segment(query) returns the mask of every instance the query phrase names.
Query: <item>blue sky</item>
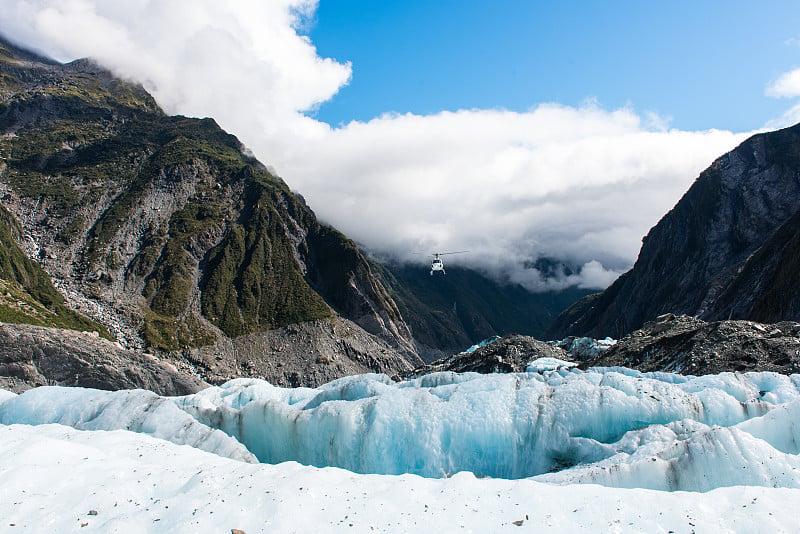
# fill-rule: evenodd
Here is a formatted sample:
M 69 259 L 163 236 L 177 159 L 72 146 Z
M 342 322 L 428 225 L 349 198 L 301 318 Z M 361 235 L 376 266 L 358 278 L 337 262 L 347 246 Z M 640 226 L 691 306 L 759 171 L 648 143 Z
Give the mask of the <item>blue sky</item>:
M 784 110 L 786 103 L 764 95 L 765 85 L 800 63 L 800 3 L 795 0 L 730 1 L 610 2 L 501 1 L 463 0 L 384 2 L 348 0 L 321 1 L 308 33 L 321 56 L 352 62 L 352 80 L 311 115 L 334 126 L 352 120 L 368 120 L 386 112 L 429 114 L 443 110 L 501 108 L 522 111 L 545 101 L 575 106 L 592 97 L 606 109 L 629 105 L 639 112 L 655 112 L 677 129 L 723 128 L 738 131 L 757 129 Z

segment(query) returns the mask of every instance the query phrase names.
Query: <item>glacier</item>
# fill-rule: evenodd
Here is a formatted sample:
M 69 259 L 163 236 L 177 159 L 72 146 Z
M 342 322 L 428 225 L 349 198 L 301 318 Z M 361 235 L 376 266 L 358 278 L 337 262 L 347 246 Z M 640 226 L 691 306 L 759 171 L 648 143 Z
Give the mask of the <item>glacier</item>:
M 142 434 L 125 431 L 75 430 L 67 426 L 52 424 L 34 426 L 17 424 L 0 427 L 0 532 L 44 532 L 192 534 L 208 532 L 283 533 L 331 532 L 364 533 L 434 532 L 485 533 L 549 532 L 593 534 L 599 532 L 697 533 L 797 532 L 796 508 L 800 490 L 754 486 L 721 488 L 702 493 L 613 488 L 590 484 L 554 485 L 527 479 L 513 480 L 478 478 L 469 473 L 459 473 L 449 478 L 424 478 L 414 475 L 361 475 L 335 468 L 313 468 L 290 461 L 275 465 L 245 463 Z
M 110 392 L 75 388 L 41 387 L 19 394 L 0 394 L 0 425 L 63 425 L 86 431 L 119 430 L 135 432 L 207 451 L 233 460 L 274 464 L 293 461 L 309 466 L 342 468 L 354 473 L 396 475 L 407 473 L 430 478 L 447 478 L 461 472 L 494 479 L 526 479 L 554 484 L 592 483 L 612 487 L 676 491 L 704 491 L 741 485 L 800 489 L 800 375 L 785 376 L 773 373 L 728 373 L 698 377 L 666 373 L 643 373 L 623 368 L 597 368 L 586 371 L 543 360 L 529 365 L 529 372 L 512 374 L 436 373 L 401 382 L 376 374 L 346 377 L 316 388 L 281 388 L 257 379 L 237 379 L 186 397 L 163 397 L 141 390 Z
M 0 395 L 0 424 L 22 424 L 31 425 L 58 424 L 72 427 L 79 430 L 123 430 L 144 434 L 182 445 L 187 445 L 228 458 L 254 463 L 258 461 L 243 445 L 222 432 L 200 423 L 178 407 L 169 397 L 162 397 L 150 391 L 138 390 L 105 391 L 91 389 L 50 386 L 31 389 L 20 395 L 14 395 L 4 391 L 5 396 Z
M 520 526 L 535 531 L 584 532 L 796 532 L 794 506 L 800 497 L 800 376 L 769 373 L 728 373 L 698 377 L 667 373 L 643 373 L 623 368 L 596 368 L 584 371 L 556 359 L 539 359 L 517 374 L 435 373 L 397 383 L 380 374 L 346 377 L 316 388 L 281 388 L 257 379 L 239 379 L 184 397 L 162 397 L 146 390 L 109 391 L 41 386 L 18 395 L 0 389 L 0 532 L 122 532 L 126 533 L 263 532 L 517 532 Z

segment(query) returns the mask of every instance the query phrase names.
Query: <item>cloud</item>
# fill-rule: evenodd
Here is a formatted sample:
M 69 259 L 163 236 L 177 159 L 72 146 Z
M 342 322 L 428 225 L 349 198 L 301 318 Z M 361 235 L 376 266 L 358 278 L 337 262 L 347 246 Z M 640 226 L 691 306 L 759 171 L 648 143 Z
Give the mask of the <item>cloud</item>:
M 351 65 L 320 57 L 312 43 L 296 30 L 314 17 L 315 0 L 168 0 L 0 0 L 0 31 L 12 39 L 63 61 L 89 55 L 120 75 L 143 82 L 168 112 L 196 116 L 211 116 L 250 147 L 262 161 L 275 167 L 292 187 L 303 194 L 317 214 L 375 252 L 417 262 L 414 252 L 470 250 L 469 254 L 447 257 L 450 262 L 470 265 L 536 289 L 558 288 L 570 284 L 600 289 L 633 264 L 643 235 L 680 197 L 703 168 L 746 136 L 723 131 L 688 132 L 668 129 L 664 118 L 626 108 L 608 111 L 592 100 L 578 107 L 542 103 L 525 112 L 482 110 L 445 111 L 428 116 L 391 114 L 334 128 L 303 115 L 334 95 L 351 78 Z M 570 268 L 553 277 L 525 266 L 543 256 Z M 787 82 L 781 91 L 790 91 L 793 82 Z
M 800 68 L 798 68 L 783 74 L 768 85 L 765 92 L 767 96 L 775 97 L 777 98 L 786 97 L 791 98 L 800 96 Z
M 797 103 L 787 110 L 779 117 L 767 121 L 764 127 L 764 130 L 775 130 L 791 126 L 800 123 L 800 103 Z
M 597 288 L 606 286 L 614 277 L 631 266 L 639 250 L 642 236 L 675 204 L 701 170 L 745 137 L 725 131 L 689 132 L 649 129 L 635 112 L 629 109 L 607 111 L 591 103 L 579 108 L 545 104 L 523 113 L 498 110 L 469 110 L 431 115 L 388 115 L 365 123 L 355 122 L 327 132 L 304 147 L 313 157 L 285 160 L 282 168 L 291 169 L 292 182 L 307 198 L 320 215 L 371 248 L 413 261 L 412 251 L 471 250 L 449 261 L 467 263 L 539 289 L 563 286 L 565 282 Z M 590 264 L 583 277 L 545 279 L 523 266 L 541 256 L 577 267 Z M 608 275 L 598 277 L 598 266 Z
M 258 136 L 273 150 L 281 150 L 286 133 L 291 133 L 286 141 L 293 142 L 321 126 L 301 113 L 327 100 L 349 81 L 351 65 L 319 57 L 312 43 L 296 31 L 316 9 L 316 0 L 234 0 L 223 2 L 215 0 L 133 0 L 122 2 L 115 0 L 0 0 L 0 31 L 9 38 L 62 61 L 89 56 L 124 77 L 142 82 L 167 112 L 195 116 L 213 116 L 225 128 L 248 140 Z
M 783 74 L 766 86 L 765 91 L 765 95 L 775 98 L 795 98 L 800 97 L 800 68 L 797 68 Z M 770 120 L 765 124 L 764 129 L 770 130 L 782 128 L 797 124 L 800 120 L 800 103 L 796 102 L 792 107 L 787 110 L 779 117 Z M 797 39 L 790 39 L 786 44 L 796 44 L 800 43 Z

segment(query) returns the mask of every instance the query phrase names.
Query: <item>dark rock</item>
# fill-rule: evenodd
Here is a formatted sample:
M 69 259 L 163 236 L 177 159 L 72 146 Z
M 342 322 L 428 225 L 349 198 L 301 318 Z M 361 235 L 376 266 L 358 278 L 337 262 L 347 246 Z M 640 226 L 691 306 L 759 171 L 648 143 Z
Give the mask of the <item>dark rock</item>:
M 254 333 L 232 339 L 223 339 L 212 345 L 194 349 L 172 360 L 177 367 L 201 377 L 209 383 L 218 384 L 233 378 L 244 376 L 264 379 L 275 385 L 297 387 L 316 387 L 343 376 L 367 373 L 384 373 L 390 375 L 411 371 L 413 365 L 423 364 L 419 359 L 410 360 L 387 343 L 369 334 L 352 322 L 338 318 L 333 320 L 305 322 L 267 331 Z
M 19 393 L 36 386 L 51 385 L 87 387 L 108 390 L 131 389 L 139 388 L 149 390 L 161 395 L 185 395 L 199 391 L 209 385 L 194 377 L 177 370 L 170 364 L 151 356 L 124 349 L 115 344 L 90 333 L 26 325 L 0 323 L 0 388 Z
M 529 362 L 538 358 L 547 357 L 570 361 L 569 355 L 562 349 L 537 340 L 531 337 L 516 334 L 500 338 L 471 352 L 464 352 L 438 360 L 432 363 L 418 367 L 409 373 L 401 373 L 400 378 L 406 378 L 423 375 L 428 373 L 446 371 L 458 372 L 505 373 L 524 372 Z
M 391 293 L 412 333 L 418 353 L 423 360 L 430 362 L 455 353 L 494 335 L 522 334 L 540 338 L 555 317 L 578 299 L 586 295 L 588 291 L 575 288 L 534 294 L 518 284 L 499 282 L 475 270 L 457 266 L 447 266 L 447 275 L 430 276 L 428 266 L 391 264 L 379 265 L 373 263 L 373 271 Z
M 666 371 L 692 375 L 715 374 L 723 372 L 770 371 L 787 374 L 800 373 L 800 323 L 782 322 L 770 325 L 741 320 L 727 320 L 708 323 L 695 317 L 666 314 L 628 335 L 596 358 L 582 363 L 580 367 L 605 366 L 624 366 L 645 372 L 656 371 Z
M 603 292 L 584 298 L 561 314 L 544 336 L 548 339 L 560 339 L 569 335 L 619 338 L 666 312 L 697 316 L 704 320 L 742 319 L 769 322 L 800 319 L 800 201 L 800 124 L 790 128 L 753 136 L 715 162 L 703 172 L 679 202 L 645 237 L 636 265 Z

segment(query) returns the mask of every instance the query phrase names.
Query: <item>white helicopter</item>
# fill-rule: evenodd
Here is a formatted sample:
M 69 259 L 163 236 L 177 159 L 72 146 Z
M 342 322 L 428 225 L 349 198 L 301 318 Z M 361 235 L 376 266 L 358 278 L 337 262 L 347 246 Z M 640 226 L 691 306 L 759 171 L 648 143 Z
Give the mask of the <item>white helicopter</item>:
M 444 275 L 446 273 L 443 262 L 439 256 L 445 255 L 465 253 L 470 251 L 454 251 L 456 252 L 433 253 L 434 259 L 432 260 L 431 267 L 430 275 L 432 276 L 435 271 L 441 271 Z

